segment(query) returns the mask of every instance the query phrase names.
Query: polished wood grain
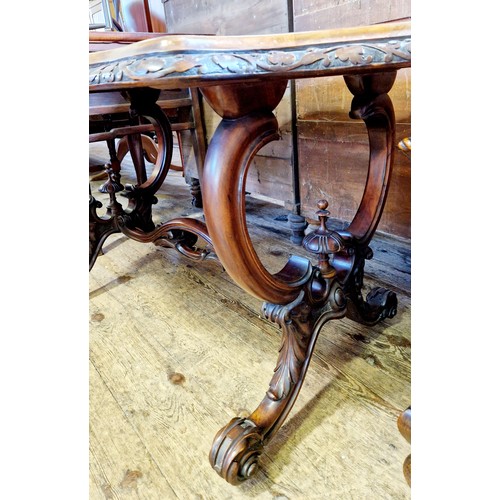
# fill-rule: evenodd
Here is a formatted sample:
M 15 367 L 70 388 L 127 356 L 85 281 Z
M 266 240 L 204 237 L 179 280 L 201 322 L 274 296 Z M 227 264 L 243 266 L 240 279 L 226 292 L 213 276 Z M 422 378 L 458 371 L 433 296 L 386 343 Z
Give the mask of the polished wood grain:
M 199 181 L 205 156 L 206 146 L 198 90 L 190 89 L 159 91 L 147 88 L 122 92 L 89 93 L 89 142 L 106 141 L 111 156 L 104 171 L 97 178 L 107 181 L 98 189 L 109 194 L 110 198 L 105 217 L 98 217 L 97 210 L 101 205 L 91 193 L 89 206 L 90 225 L 89 264 L 91 269 L 106 238 L 116 232 L 128 231 L 128 236 L 146 242 L 151 240 L 143 233 L 155 229 L 151 222 L 152 206 L 157 201 L 154 193 L 162 183 L 169 169 L 183 171 L 191 187 L 192 203 L 201 207 L 202 203 Z M 126 45 L 136 41 L 155 37 L 147 33 L 89 32 L 90 52 L 101 50 L 103 45 L 119 43 Z M 176 226 L 174 233 L 169 229 L 154 233 L 163 244 L 170 244 L 197 259 L 199 255 L 191 246 L 201 232 L 197 229 L 187 239 L 181 236 L 181 229 Z M 120 181 L 120 164 L 126 154 L 130 154 L 135 166 L 135 183 L 124 186 Z M 184 158 L 180 131 L 188 131 L 195 156 L 195 166 L 187 171 L 184 167 Z M 173 146 L 172 131 L 177 133 L 178 144 L 181 151 L 181 165 L 171 165 L 170 160 Z M 125 205 L 119 202 L 117 196 L 121 191 L 129 201 Z M 146 159 L 155 166 L 150 173 L 146 172 Z M 119 138 L 118 147 L 114 142 Z
M 206 223 L 177 220 L 163 223 L 157 228 L 120 221 L 121 232 L 139 241 L 172 240 L 173 229 L 180 228 L 181 244 L 172 245 L 190 258 L 203 260 L 194 247 L 192 237 L 202 237 L 213 249 L 221 264 L 237 285 L 263 302 L 262 315 L 281 328 L 282 338 L 277 361 L 264 398 L 251 414 L 234 418 L 216 434 L 209 457 L 214 470 L 231 484 L 239 484 L 256 474 L 259 459 L 290 413 L 302 388 L 319 333 L 328 322 L 346 317 L 360 324 L 373 326 L 396 315 L 398 302 L 394 291 L 378 286 L 366 292 L 364 283 L 365 263 L 374 256 L 370 246 L 386 202 L 392 169 L 395 137 L 395 116 L 389 93 L 396 78 L 397 70 L 411 65 L 410 23 L 389 23 L 383 25 L 321 32 L 253 37 L 221 37 L 175 36 L 142 41 L 124 48 L 90 54 L 89 89 L 93 92 L 124 89 L 144 91 L 148 88 L 167 89 L 198 85 L 207 103 L 222 117 L 208 148 L 201 185 Z M 350 224 L 340 230 L 328 229 L 328 200 L 318 201 L 319 226 L 303 240 L 303 245 L 310 258 L 292 254 L 279 272 L 269 272 L 256 251 L 246 223 L 245 181 L 251 160 L 263 146 L 279 138 L 277 121 L 273 112 L 284 94 L 289 79 L 341 75 L 352 95 L 350 117 L 364 121 L 370 147 L 366 183 L 358 208 Z M 121 212 L 118 221 L 125 220 Z
M 265 447 L 285 421 L 300 392 L 320 330 L 328 321 L 346 316 L 361 323 L 374 324 L 396 314 L 397 302 L 395 294 L 383 288 L 374 288 L 365 298 L 362 293 L 365 260 L 373 257 L 369 245 L 381 216 L 386 199 L 392 165 L 392 154 L 394 142 L 394 113 L 388 93 L 395 79 L 396 71 L 345 77 L 346 83 L 353 96 L 350 116 L 365 121 L 371 146 L 368 174 L 364 193 L 357 212 L 350 225 L 342 233 L 326 229 L 328 201 L 318 202 L 320 227 L 304 239 L 303 246 L 317 257 L 317 268 L 308 261 L 293 255 L 281 271 L 273 275 L 268 272 L 254 250 L 245 222 L 245 178 L 250 160 L 263 145 L 277 137 L 277 122 L 271 110 L 281 97 L 264 83 L 216 87 L 216 92 L 203 93 L 214 109 L 224 116 L 209 146 L 202 185 L 208 231 L 221 262 L 236 283 L 253 295 L 265 301 L 263 315 L 282 328 L 282 342 L 276 366 L 265 397 L 251 415 L 245 418 L 235 417 L 216 435 L 210 455 L 211 464 L 222 477 L 232 484 L 238 484 L 255 474 L 258 460 Z
M 165 115 L 156 103 L 159 92 L 148 88 L 132 91 L 129 95 L 131 109 L 135 115 L 145 117 L 154 127 L 158 142 L 158 153 L 157 160 L 150 174 L 146 173 L 143 151 L 139 134 L 129 134 L 128 147 L 133 158 L 136 172 L 136 183 L 127 187 L 121 183 L 120 166 L 113 138 L 107 140 L 111 158 L 106 170 L 108 174 L 108 180 L 100 187 L 100 191 L 110 194 L 104 217 L 98 214 L 98 210 L 102 207 L 102 203 L 90 192 L 89 201 L 89 268 L 92 268 L 105 240 L 112 234 L 122 231 L 124 227 L 131 227 L 143 232 L 148 232 L 154 230 L 154 225 L 152 219 L 152 206 L 156 201 L 155 194 L 164 181 L 170 166 L 173 147 L 172 129 Z M 127 202 L 125 206 L 120 203 L 117 195 L 122 192 L 126 193 Z

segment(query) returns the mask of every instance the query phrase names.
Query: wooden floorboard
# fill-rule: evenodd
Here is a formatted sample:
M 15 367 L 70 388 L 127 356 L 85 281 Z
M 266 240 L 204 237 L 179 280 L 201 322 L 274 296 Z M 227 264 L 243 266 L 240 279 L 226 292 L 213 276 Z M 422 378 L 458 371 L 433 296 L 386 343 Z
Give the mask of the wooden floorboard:
M 374 258 L 366 264 L 366 286 L 389 286 L 399 294 L 398 316 L 368 328 L 346 319 L 328 323 L 321 332 L 302 392 L 288 419 L 262 455 L 260 470 L 252 479 L 237 487 L 227 484 L 209 466 L 208 455 L 214 435 L 231 417 L 248 415 L 263 398 L 274 369 L 280 343 L 279 329 L 261 317 L 261 303 L 237 287 L 216 261 L 193 263 L 171 249 L 135 242 L 117 234 L 108 239 L 89 276 L 90 310 L 90 499 L 304 499 L 410 499 L 410 492 L 402 473 L 402 464 L 411 447 L 397 431 L 396 418 L 410 403 L 410 243 L 380 235 L 373 241 Z M 248 197 L 247 208 L 249 229 L 260 258 L 271 271 L 278 271 L 292 253 L 304 255 L 303 249 L 290 243 L 284 207 Z M 153 213 L 157 223 L 179 216 L 203 217 L 202 211 L 191 206 L 189 190 L 179 172 L 171 172 L 161 190 Z M 94 162 L 105 161 L 106 148 L 94 143 L 90 152 Z M 126 157 L 123 174 L 130 175 L 130 162 Z M 94 193 L 100 181 L 91 183 Z

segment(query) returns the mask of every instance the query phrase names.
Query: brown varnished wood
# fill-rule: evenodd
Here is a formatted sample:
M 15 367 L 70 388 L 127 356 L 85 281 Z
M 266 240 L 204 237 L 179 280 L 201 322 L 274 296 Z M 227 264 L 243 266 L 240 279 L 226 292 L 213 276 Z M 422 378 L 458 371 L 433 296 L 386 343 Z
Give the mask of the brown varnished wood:
M 387 93 L 391 88 L 396 78 L 396 71 L 387 73 L 374 75 L 350 75 L 344 77 L 349 89 L 354 95 L 350 117 L 364 119 L 367 128 L 370 148 L 370 153 L 367 179 L 362 199 L 356 215 L 347 230 L 361 243 L 369 242 L 378 224 L 385 204 L 393 161 L 394 129 L 394 113 L 392 103 Z M 372 96 L 376 96 L 375 100 Z
M 179 131 L 188 130 L 194 138 L 193 145 L 196 157 L 200 162 L 200 173 L 206 147 L 197 89 L 162 91 L 145 88 L 99 94 L 90 94 L 89 105 L 90 131 L 89 142 L 106 140 L 111 158 L 107 171 L 108 179 L 100 188 L 101 192 L 109 192 L 110 203 L 103 218 L 97 212 L 101 205 L 90 193 L 90 236 L 89 255 L 91 269 L 104 242 L 109 235 L 126 229 L 133 230 L 130 237 L 142 242 L 145 234 L 155 229 L 152 220 L 152 206 L 157 201 L 154 195 L 161 185 L 169 168 L 184 171 L 183 166 L 170 165 L 173 144 L 171 134 L 176 130 L 183 160 Z M 126 45 L 136 41 L 154 38 L 159 34 L 137 33 L 96 33 L 89 32 L 89 52 L 101 50 L 108 44 L 114 48 L 116 42 Z M 120 163 L 128 152 L 135 167 L 137 184 L 128 186 L 124 195 L 128 200 L 128 206 L 124 208 L 115 195 L 126 188 L 120 184 Z M 174 237 L 176 244 L 170 246 L 199 261 L 197 254 L 188 250 L 198 235 L 184 236 L 189 230 L 186 225 L 181 237 Z M 198 179 L 193 177 L 188 181 L 193 187 L 193 204 L 202 207 L 202 202 Z M 145 159 L 154 164 L 152 173 L 148 176 L 146 170 Z M 158 145 L 145 133 L 157 132 Z M 120 138 L 117 152 L 114 142 L 115 138 Z M 155 116 L 152 123 L 143 123 L 148 120 L 149 116 Z M 168 116 L 178 121 L 171 126 Z M 195 97 L 191 99 L 192 91 Z
M 94 52 L 89 55 L 89 91 L 95 91 L 146 86 L 167 89 L 214 85 L 229 83 L 265 80 L 276 80 L 377 72 L 409 67 L 411 58 L 410 22 L 402 22 L 324 31 L 240 37 L 234 36 L 221 37 L 196 35 L 188 36 L 166 36 L 139 42 L 115 49 Z
M 91 194 L 90 199 L 90 245 L 89 250 L 90 267 L 91 269 L 104 242 L 109 235 L 120 232 L 137 241 L 145 243 L 152 242 L 158 245 L 174 248 L 187 257 L 197 260 L 204 260 L 207 256 L 216 257 L 210 238 L 202 222 L 181 219 L 169 222 L 156 227 L 152 220 L 152 207 L 157 201 L 155 194 L 161 186 L 170 168 L 173 147 L 172 128 L 167 118 L 156 102 L 159 92 L 148 88 L 130 91 L 129 95 L 131 113 L 135 121 L 140 117 L 147 119 L 155 131 L 158 143 L 155 147 L 155 162 L 152 172 L 147 174 L 144 161 L 143 136 L 137 132 L 140 125 L 133 125 L 107 134 L 111 136 L 107 140 L 112 160 L 107 168 L 109 179 L 101 186 L 100 191 L 110 193 L 110 202 L 104 217 L 97 214 L 97 209 L 102 205 Z M 137 184 L 126 188 L 120 184 L 120 164 L 126 149 L 129 150 L 135 169 Z M 122 146 L 120 157 L 115 149 L 114 137 L 123 134 L 126 138 L 126 147 Z M 124 208 L 118 200 L 116 194 L 123 190 L 128 203 Z M 209 247 L 199 250 L 195 245 L 199 237 L 207 242 Z
M 160 225 L 150 232 L 144 232 L 139 229 L 132 229 L 125 226 L 120 226 L 121 232 L 133 240 L 145 243 L 151 242 L 158 246 L 174 248 L 185 256 L 194 260 L 204 260 L 208 257 L 217 259 L 213 249 L 213 245 L 210 237 L 207 232 L 205 224 L 199 220 L 187 218 L 173 219 Z M 196 243 L 199 238 L 203 239 L 208 245 L 203 248 L 196 247 Z
M 214 109 L 219 109 L 224 102 L 229 102 L 231 119 L 223 119 L 216 131 L 208 148 L 202 184 L 202 194 L 205 201 L 205 213 L 208 231 L 217 250 L 218 256 L 232 278 L 243 288 L 256 297 L 271 302 L 285 304 L 292 301 L 298 294 L 300 284 L 287 283 L 279 277 L 272 276 L 263 266 L 253 248 L 246 225 L 245 212 L 245 178 L 250 161 L 259 149 L 270 141 L 278 139 L 278 127 L 276 119 L 270 110 L 270 95 L 275 99 L 274 106 L 280 100 L 286 86 L 286 81 L 281 86 L 281 94 L 273 91 L 266 95 L 267 86 L 260 84 L 253 88 L 249 85 L 244 85 L 238 100 L 237 95 L 238 87 L 225 86 L 205 95 L 209 103 L 212 96 L 215 100 Z M 248 114 L 252 104 L 258 110 L 262 101 L 265 109 Z M 243 116 L 237 119 L 239 102 L 241 105 L 240 112 Z
M 272 84 L 264 82 L 260 83 L 244 83 L 237 85 L 229 85 L 207 87 L 202 89 L 202 93 L 216 113 L 223 118 L 228 120 L 242 117 L 258 109 L 260 111 L 273 111 L 282 98 L 288 83 L 286 80 Z
M 289 31 L 287 5 L 287 0 L 254 0 L 250 3 L 239 0 L 224 0 L 224 2 L 201 2 L 194 0 L 169 0 L 164 3 L 165 15 L 170 33 L 211 33 L 219 35 L 237 35 L 275 33 L 281 33 Z
M 112 161 L 107 170 L 110 179 L 101 186 L 100 191 L 109 193 L 110 199 L 105 216 L 98 216 L 97 209 L 102 205 L 90 193 L 89 204 L 90 223 L 89 244 L 89 265 L 91 269 L 104 242 L 108 236 L 121 231 L 121 226 L 139 229 L 144 232 L 152 231 L 155 227 L 152 218 L 152 206 L 156 201 L 155 194 L 162 184 L 168 172 L 171 160 L 173 143 L 172 134 L 169 123 L 163 112 L 155 103 L 159 92 L 149 89 L 132 90 L 128 95 L 131 102 L 131 108 L 135 116 L 142 116 L 150 121 L 155 128 L 158 140 L 158 155 L 157 160 L 150 175 L 146 176 L 140 136 L 136 134 L 137 142 L 132 142 L 133 150 L 141 162 L 136 169 L 138 180 L 137 185 L 128 187 L 126 192 L 127 206 L 123 207 L 117 197 L 117 193 L 125 189 L 120 182 L 120 169 L 113 140 L 109 140 Z
M 165 33 L 137 32 L 97 31 L 89 31 L 88 35 L 89 39 L 89 43 L 93 43 L 102 42 L 102 43 L 109 42 L 128 44 L 144 40 L 167 36 Z
M 250 416 L 233 419 L 216 434 L 209 458 L 213 467 L 228 483 L 237 484 L 255 473 L 258 459 L 269 440 L 276 434 L 294 405 L 304 381 L 319 332 L 328 321 L 346 316 L 365 325 L 373 325 L 396 314 L 397 298 L 393 292 L 377 286 L 364 296 L 364 263 L 374 255 L 369 245 L 383 211 L 390 178 L 394 145 L 394 117 L 392 104 L 388 94 L 399 68 L 408 67 L 410 59 L 409 22 L 319 33 L 298 33 L 268 37 L 177 37 L 144 41 L 127 48 L 91 56 L 90 91 L 140 87 L 169 88 L 199 85 L 207 101 L 222 118 L 208 148 L 202 180 L 202 189 L 205 208 L 206 229 L 197 233 L 212 245 L 225 270 L 241 288 L 264 301 L 263 315 L 282 329 L 282 343 L 275 369 L 264 398 Z M 350 116 L 365 121 L 370 147 L 370 159 L 365 189 L 357 212 L 349 226 L 343 232 L 328 229 L 328 200 L 318 202 L 319 227 L 304 239 L 303 245 L 313 260 L 293 255 L 279 273 L 271 274 L 259 259 L 248 233 L 245 211 L 245 181 L 250 162 L 260 148 L 278 138 L 278 123 L 272 111 L 280 100 L 290 78 L 343 75 L 347 85 L 354 96 Z M 137 238 L 152 241 L 169 233 L 167 222 L 163 229 L 151 231 L 125 224 L 125 231 Z M 185 248 L 192 258 L 197 257 L 189 240 Z
M 165 170 L 164 160 L 171 157 L 171 151 L 166 155 L 158 154 L 159 146 L 144 132 L 156 132 L 155 127 L 151 124 L 144 124 L 144 120 L 137 116 L 137 110 L 130 106 L 131 96 L 138 92 L 126 90 L 118 92 L 91 93 L 89 99 L 89 116 L 93 125 L 99 132 L 89 135 L 89 141 L 105 140 L 110 144 L 115 138 L 120 137 L 118 152 L 114 152 L 114 175 L 118 176 L 119 164 L 128 151 L 135 165 L 137 183 L 146 195 L 142 197 L 141 210 L 150 218 L 151 206 L 146 210 L 144 201 L 147 197 L 152 205 L 156 200 L 150 191 L 158 189 L 159 185 L 153 180 L 155 176 L 160 178 Z M 156 96 L 156 104 L 174 123 L 169 125 L 169 133 L 176 130 L 181 154 L 181 166 L 170 165 L 166 168 L 184 171 L 180 131 L 189 131 L 194 139 L 193 144 L 197 165 L 196 177 L 190 177 L 189 182 L 193 187 L 193 204 L 201 207 L 202 203 L 198 177 L 201 173 L 206 147 L 199 100 L 197 89 L 178 89 L 163 91 L 158 95 L 156 91 L 145 89 L 138 91 Z M 128 28 L 135 32 L 97 32 L 89 31 L 89 53 L 93 53 L 167 35 L 163 33 L 151 33 L 153 24 L 148 2 L 141 7 L 136 5 L 126 13 L 129 23 Z M 144 158 L 155 165 L 151 176 L 147 178 Z M 98 216 L 91 198 L 91 221 Z M 133 208 L 135 201 L 129 203 L 129 208 L 139 214 L 139 209 Z M 141 11 L 147 21 L 145 26 L 140 21 Z M 127 124 L 123 127 L 123 118 L 128 115 Z M 141 31 L 139 26 L 147 27 L 148 32 Z M 171 149 L 172 141 L 169 137 L 167 141 Z M 105 131 L 99 130 L 99 121 L 103 122 L 100 127 Z M 101 222 L 96 227 L 104 228 Z M 115 222 L 114 231 L 119 223 Z M 107 226 L 113 226 L 108 220 Z M 115 125 L 115 120 L 122 125 Z
M 146 181 L 147 177 L 145 161 L 142 143 L 142 139 L 140 134 L 128 134 L 126 137 L 127 146 L 133 161 L 135 167 L 136 173 L 136 177 L 138 184 L 142 184 Z
M 146 160 L 150 163 L 155 164 L 157 160 L 158 156 L 158 148 L 155 141 L 148 135 L 142 133 L 141 138 L 141 144 L 143 153 Z M 117 155 L 118 161 L 122 161 L 125 156 L 129 151 L 128 142 L 126 137 L 124 141 L 123 137 L 118 144 L 117 151 Z M 170 164 L 170 170 L 184 171 L 182 165 L 178 165 Z M 172 131 L 175 131 L 177 127 L 171 125 Z M 180 148 L 180 141 L 179 146 Z
M 214 469 L 231 484 L 237 484 L 255 474 L 259 456 L 267 443 L 281 427 L 297 398 L 303 383 L 319 332 L 327 321 L 347 316 L 362 323 L 373 324 L 396 314 L 397 300 L 395 294 L 382 288 L 375 288 L 364 298 L 362 294 L 364 263 L 372 254 L 368 246 L 382 213 L 390 177 L 394 135 L 392 105 L 387 94 L 394 80 L 395 72 L 358 76 L 347 81 L 354 96 L 351 116 L 365 120 L 371 147 L 371 156 L 365 191 L 358 211 L 352 223 L 345 231 L 337 232 L 327 229 L 328 202 L 322 199 L 318 204 L 319 228 L 304 239 L 303 246 L 317 257 L 317 267 L 304 273 L 292 284 L 280 280 L 281 275 L 270 276 L 254 252 L 246 227 L 244 195 L 246 171 L 251 158 L 262 144 L 277 137 L 273 132 L 277 126 L 270 111 L 257 111 L 237 119 L 237 107 L 231 110 L 232 119 L 224 119 L 219 126 L 209 147 L 203 181 L 207 226 L 220 260 L 237 284 L 252 294 L 266 301 L 263 307 L 264 316 L 282 328 L 282 344 L 276 367 L 266 395 L 254 412 L 248 418 L 234 418 L 216 435 L 209 458 Z M 239 102 L 232 95 L 239 87 L 228 88 L 232 99 L 223 99 L 224 87 L 215 94 L 218 108 L 221 102 Z M 248 86 L 241 90 L 243 102 L 265 103 L 265 99 L 254 98 L 247 102 Z M 291 260 L 287 274 L 296 275 L 302 264 Z M 240 113 L 248 111 L 243 105 Z
M 410 21 L 397 23 L 385 23 L 377 25 L 341 28 L 334 30 L 323 30 L 248 36 L 221 36 L 164 34 L 160 36 L 148 36 L 149 39 L 112 51 L 101 51 L 90 55 L 89 64 L 99 63 L 117 59 L 121 57 L 131 57 L 151 53 L 158 53 L 164 50 L 188 54 L 190 51 L 199 50 L 207 51 L 212 49 L 230 52 L 232 51 L 245 50 L 257 51 L 262 50 L 280 50 L 290 47 L 311 47 L 316 44 L 340 42 L 361 41 L 368 41 L 379 36 L 386 36 L 395 37 L 402 34 L 409 35 Z

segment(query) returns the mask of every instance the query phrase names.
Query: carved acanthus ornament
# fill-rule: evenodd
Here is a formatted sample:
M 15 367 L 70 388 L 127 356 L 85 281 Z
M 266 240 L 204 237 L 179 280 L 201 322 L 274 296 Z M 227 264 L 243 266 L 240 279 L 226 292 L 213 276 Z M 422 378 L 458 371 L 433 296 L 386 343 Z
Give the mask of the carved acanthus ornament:
M 89 66 L 89 84 L 162 79 L 171 76 L 190 76 L 221 77 L 242 74 L 260 74 L 299 71 L 309 72 L 353 66 L 374 65 L 393 62 L 407 61 L 411 60 L 411 40 L 406 38 L 401 40 L 384 40 L 373 43 L 337 43 L 332 45 L 313 47 L 302 49 L 293 48 L 280 50 L 256 51 L 240 51 L 200 52 L 189 54 L 150 54 L 116 61 L 102 65 Z
M 304 300 L 304 292 L 302 291 L 297 299 L 292 303 L 286 306 L 281 306 L 265 303 L 263 307 L 263 312 L 266 318 L 280 325 L 283 331 L 281 345 L 277 364 L 266 395 L 271 399 L 277 401 L 287 397 L 294 385 L 298 383 L 307 352 L 308 341 L 312 331 L 310 327 L 311 315 L 311 307 Z

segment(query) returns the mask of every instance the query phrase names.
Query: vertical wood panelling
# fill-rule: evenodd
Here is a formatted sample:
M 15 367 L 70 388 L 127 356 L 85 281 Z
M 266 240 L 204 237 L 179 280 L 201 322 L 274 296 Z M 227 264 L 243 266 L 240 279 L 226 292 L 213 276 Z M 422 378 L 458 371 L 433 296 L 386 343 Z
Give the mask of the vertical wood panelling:
M 167 32 L 166 19 L 165 19 L 163 3 L 161 0 L 145 0 L 149 11 L 149 15 L 151 27 L 153 32 Z
M 298 80 L 296 84 L 297 94 L 297 117 L 301 207 L 303 216 L 315 218 L 317 199 L 324 198 L 330 201 L 329 209 L 333 217 L 348 221 L 352 219 L 362 196 L 368 161 L 368 140 L 364 124 L 360 121 L 350 120 L 348 116 L 352 95 L 346 87 L 341 77 Z M 410 17 L 410 0 L 294 0 L 294 19 L 295 31 L 319 30 L 372 24 Z M 411 234 L 410 217 L 410 159 L 396 149 L 394 157 L 394 168 L 386 206 L 378 230 L 408 238 Z M 396 118 L 396 141 L 411 135 L 411 69 L 400 71 L 390 95 L 394 105 Z
M 316 202 L 321 196 L 329 200 L 332 216 L 347 221 L 351 220 L 363 191 L 368 159 L 368 140 L 363 123 L 348 118 L 352 96 L 346 87 L 342 78 L 329 78 L 296 80 L 297 129 L 300 195 L 302 215 L 315 218 Z M 293 0 L 293 20 L 288 19 L 287 0 L 255 0 L 250 2 L 205 0 L 169 0 L 164 2 L 165 16 L 169 33 L 184 33 L 235 35 L 275 33 L 289 31 L 289 20 L 295 31 L 304 31 L 373 24 L 410 17 L 410 0 Z M 292 160 L 291 98 L 289 89 L 276 111 L 280 127 L 281 141 L 267 146 L 257 155 L 250 168 L 247 180 L 247 191 L 279 200 L 290 211 L 294 204 Z M 378 230 L 404 237 L 410 237 L 410 159 L 396 149 L 394 160 L 394 172 L 385 211 Z M 411 134 L 411 69 L 400 71 L 390 95 L 395 108 L 397 141 Z M 208 140 L 221 120 L 206 104 L 204 108 Z
M 226 0 L 222 2 L 215 0 L 169 0 L 164 3 L 166 22 L 170 33 L 210 34 L 225 35 L 244 35 L 288 32 L 287 0 L 256 0 L 245 2 L 238 0 Z M 291 129 L 290 93 L 288 89 L 285 96 L 275 111 L 280 125 L 281 140 L 263 148 L 254 159 L 248 173 L 246 190 L 252 194 L 266 196 L 280 202 L 290 210 L 293 204 L 291 153 L 292 144 Z M 205 102 L 203 109 L 208 141 L 211 137 L 221 119 Z M 192 169 L 194 158 L 190 158 L 187 168 Z
M 165 7 L 165 14 L 169 32 L 199 34 L 241 35 L 288 32 L 287 0 L 256 0 L 243 2 L 239 0 L 169 0 L 164 3 Z
M 410 0 L 294 0 L 294 17 L 295 31 L 304 31 L 368 25 L 404 18 L 410 17 Z

